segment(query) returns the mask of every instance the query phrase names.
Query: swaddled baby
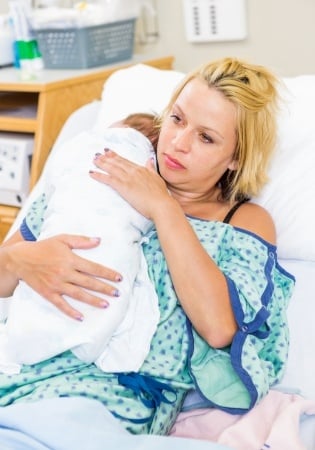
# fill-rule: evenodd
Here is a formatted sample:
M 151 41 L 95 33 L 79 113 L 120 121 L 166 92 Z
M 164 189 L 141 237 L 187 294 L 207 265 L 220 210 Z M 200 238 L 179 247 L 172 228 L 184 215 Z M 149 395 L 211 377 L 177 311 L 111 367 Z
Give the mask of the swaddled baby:
M 146 263 L 142 250 L 142 242 L 153 223 L 141 215 L 111 188 L 92 179 L 88 173 L 95 155 L 107 147 L 140 165 L 145 165 L 149 159 L 155 156 L 154 146 L 157 142 L 158 132 L 153 116 L 146 114 L 134 114 L 102 132 L 86 131 L 64 143 L 50 163 L 46 192 L 48 203 L 39 238 L 44 239 L 60 233 L 77 234 L 101 238 L 100 246 L 87 250 L 73 250 L 79 255 L 115 269 L 123 275 L 123 279 L 119 284 L 119 298 L 105 297 L 110 304 L 108 308 L 100 309 L 80 302 L 80 309 L 85 317 L 82 322 L 73 320 L 60 311 L 21 281 L 14 292 L 7 321 L 0 339 L 0 372 L 19 373 L 22 364 L 32 364 L 69 350 L 84 362 L 93 362 L 105 372 L 138 371 L 149 350 L 151 339 L 156 329 L 159 317 L 158 302 L 155 290 L 148 276 Z M 31 232 L 32 223 L 26 217 L 21 228 L 22 234 Z M 65 297 L 71 305 L 78 305 L 75 300 Z

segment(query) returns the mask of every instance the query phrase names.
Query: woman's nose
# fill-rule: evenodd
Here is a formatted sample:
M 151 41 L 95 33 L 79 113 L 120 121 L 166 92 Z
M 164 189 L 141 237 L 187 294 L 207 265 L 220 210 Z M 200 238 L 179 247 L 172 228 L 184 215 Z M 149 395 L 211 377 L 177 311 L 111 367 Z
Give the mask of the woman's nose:
M 191 134 L 190 134 L 188 129 L 186 128 L 184 129 L 177 130 L 176 134 L 173 139 L 173 143 L 176 151 L 179 151 L 186 152 L 190 151 L 191 145 Z

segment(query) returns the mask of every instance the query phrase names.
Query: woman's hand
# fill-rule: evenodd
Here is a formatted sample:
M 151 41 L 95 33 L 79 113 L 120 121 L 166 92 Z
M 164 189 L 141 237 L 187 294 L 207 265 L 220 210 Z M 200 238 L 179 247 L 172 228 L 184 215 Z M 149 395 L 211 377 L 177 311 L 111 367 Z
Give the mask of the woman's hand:
M 159 209 L 159 205 L 164 208 L 166 199 L 170 198 L 165 182 L 159 175 L 155 169 L 153 161 L 149 160 L 145 167 L 136 164 L 120 156 L 112 150 L 107 149 L 103 154 L 97 154 L 94 160 L 95 166 L 103 171 L 90 171 L 90 175 L 93 179 L 110 186 L 115 190 L 129 203 L 143 215 L 149 219 L 154 220 L 154 215 Z
M 61 235 L 41 241 L 31 242 L 13 238 L 2 247 L 6 254 L 6 266 L 9 273 L 24 281 L 42 296 L 48 300 L 67 315 L 78 320 L 82 320 L 83 316 L 80 312 L 69 305 L 63 297 L 65 295 L 96 307 L 107 307 L 109 303 L 96 294 L 104 294 L 110 296 L 115 296 L 119 295 L 118 289 L 106 281 L 115 282 L 122 280 L 121 274 L 94 262 L 87 260 L 75 254 L 71 249 L 87 249 L 95 247 L 100 243 L 99 239 L 80 236 L 66 235 Z

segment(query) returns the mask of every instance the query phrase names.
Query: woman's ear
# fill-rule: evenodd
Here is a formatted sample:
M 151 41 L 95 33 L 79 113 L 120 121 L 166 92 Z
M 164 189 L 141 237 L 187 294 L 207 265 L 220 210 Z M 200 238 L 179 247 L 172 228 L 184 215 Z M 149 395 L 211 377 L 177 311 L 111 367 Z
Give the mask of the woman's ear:
M 234 160 L 233 159 L 229 165 L 228 164 L 228 168 L 230 171 L 234 171 L 237 170 L 238 166 L 238 161 Z

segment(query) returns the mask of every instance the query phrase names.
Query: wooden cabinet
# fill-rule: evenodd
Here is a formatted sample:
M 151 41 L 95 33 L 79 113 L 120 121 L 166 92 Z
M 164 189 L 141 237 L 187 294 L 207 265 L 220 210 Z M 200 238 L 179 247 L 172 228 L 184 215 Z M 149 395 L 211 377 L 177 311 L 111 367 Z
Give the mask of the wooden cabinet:
M 32 159 L 30 178 L 30 190 L 38 179 L 53 144 L 64 123 L 72 112 L 87 103 L 100 98 L 104 82 L 116 70 L 141 62 L 162 69 L 173 69 L 173 56 L 168 56 L 149 60 L 136 60 L 104 67 L 90 69 L 70 70 L 44 70 L 38 79 L 29 81 L 23 81 L 19 79 L 19 71 L 13 68 L 0 69 L 0 132 L 29 133 L 34 136 L 34 147 Z M 17 215 L 19 208 L 4 205 L 0 205 L 0 241 L 2 240 Z

